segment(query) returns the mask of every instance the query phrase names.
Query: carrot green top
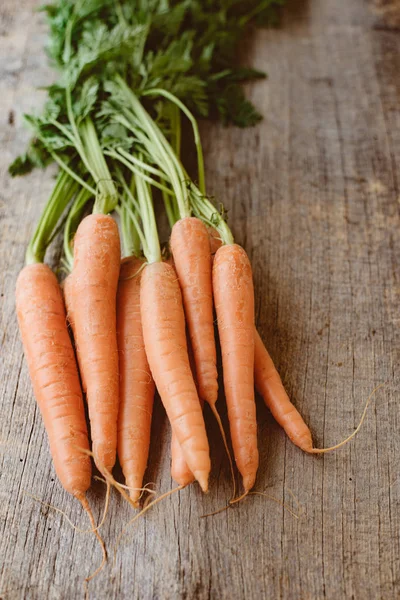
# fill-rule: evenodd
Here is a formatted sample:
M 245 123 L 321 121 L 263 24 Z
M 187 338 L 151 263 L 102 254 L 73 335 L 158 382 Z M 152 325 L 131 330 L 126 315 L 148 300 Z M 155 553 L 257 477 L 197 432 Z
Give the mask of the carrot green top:
M 210 116 L 242 127 L 254 125 L 262 118 L 243 93 L 240 82 L 265 76 L 255 69 L 238 66 L 236 54 L 240 41 L 252 24 L 268 25 L 276 21 L 277 9 L 285 0 L 192 0 L 55 0 L 43 7 L 49 22 L 48 53 L 58 73 L 57 81 L 47 88 L 48 98 L 41 115 L 26 115 L 34 135 L 25 153 L 16 159 L 9 169 L 12 175 L 23 174 L 56 161 L 64 174 L 58 180 L 27 253 L 27 261 L 32 262 L 43 260 L 44 251 L 68 202 L 76 195 L 70 214 L 65 223 L 65 262 L 70 265 L 72 260 L 70 240 L 89 198 L 94 197 L 93 213 L 111 213 L 128 196 L 120 177 L 131 187 L 132 175 L 134 180 L 134 197 L 140 208 L 135 210 L 143 219 L 140 241 L 150 260 L 159 260 L 159 247 L 154 220 L 149 209 L 150 186 L 161 190 L 170 223 L 193 213 L 217 228 L 224 243 L 232 243 L 232 235 L 224 220 L 206 196 L 204 164 L 196 118 Z M 180 159 L 180 110 L 193 125 L 198 158 L 198 185 L 189 179 Z M 74 181 L 83 189 L 60 193 L 60 186 Z M 138 239 L 131 250 L 137 251 Z M 126 207 L 124 225 L 128 224 Z

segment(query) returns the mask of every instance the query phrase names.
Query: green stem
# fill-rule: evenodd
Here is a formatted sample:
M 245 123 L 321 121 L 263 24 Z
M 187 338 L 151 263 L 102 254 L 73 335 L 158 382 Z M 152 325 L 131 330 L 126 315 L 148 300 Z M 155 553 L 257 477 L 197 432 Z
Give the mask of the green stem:
M 78 190 L 78 185 L 64 170 L 60 170 L 54 187 L 51 195 L 43 211 L 33 236 L 28 246 L 26 254 L 26 264 L 31 264 L 43 262 L 46 250 L 51 241 L 58 222 L 67 206 Z
M 77 18 L 78 9 L 80 8 L 82 4 L 85 0 L 77 0 L 74 5 L 71 16 L 67 23 L 64 44 L 64 49 L 63 58 L 64 64 L 67 64 L 70 60 L 72 52 L 71 53 L 72 45 L 72 30 L 76 22 Z
M 83 211 L 87 203 L 94 195 L 86 189 L 81 187 L 70 210 L 65 224 L 63 240 L 63 246 L 65 258 L 64 261 L 66 267 L 69 272 L 72 271 L 74 257 L 73 255 L 72 240 L 81 219 Z
M 49 122 L 63 133 L 67 139 L 75 145 L 76 141 L 74 136 L 72 132 L 68 130 L 68 128 L 64 125 L 58 122 L 57 120 L 53 119 L 49 119 Z
M 123 256 L 126 257 L 133 256 L 140 257 L 140 237 L 138 236 L 134 221 L 131 216 L 132 215 L 136 218 L 133 212 L 128 205 L 127 201 L 123 201 L 120 206 L 116 206 L 116 211 L 120 217 L 121 236 L 123 248 Z
M 138 219 L 139 209 L 139 205 L 134 197 L 135 183 L 134 179 L 132 176 L 131 187 L 128 186 L 120 170 L 117 168 L 118 177 L 121 183 L 125 193 L 125 200 L 119 210 L 121 221 L 122 237 L 126 255 L 127 256 L 133 255 L 140 256 L 141 252 L 141 243 L 145 248 L 146 244 L 146 240 Z
M 65 91 L 66 97 L 67 114 L 72 130 L 72 134 L 62 125 L 57 122 L 52 123 L 56 126 L 73 142 L 85 167 L 92 177 L 99 189 L 93 211 L 96 213 L 102 213 L 107 214 L 114 209 L 118 201 L 117 192 L 113 184 L 93 123 L 89 117 L 84 120 L 79 131 L 73 111 L 72 104 L 72 92 L 70 83 L 69 81 Z M 72 18 L 68 25 L 72 24 L 67 30 L 67 34 L 65 42 L 65 53 L 70 53 L 71 37 L 73 22 Z
M 144 108 L 133 92 L 128 88 L 124 82 L 118 79 L 121 90 L 129 101 L 131 106 L 130 110 L 122 106 L 115 118 L 124 122 L 124 126 L 133 133 L 141 146 L 145 148 L 147 155 L 151 157 L 151 161 L 168 176 L 170 185 L 174 191 L 177 210 L 180 218 L 191 215 L 191 208 L 196 216 L 217 229 L 224 244 L 232 244 L 234 240 L 231 232 L 223 217 L 208 199 L 205 193 L 205 175 L 203 154 L 199 132 L 196 120 L 187 108 L 172 94 L 164 90 L 157 89 L 146 91 L 147 95 L 157 94 L 166 97 L 186 115 L 192 124 L 198 157 L 199 181 L 199 188 L 190 180 L 179 158 L 161 130 Z M 174 201 L 167 202 L 164 195 L 164 202 L 168 218 L 171 225 L 176 221 L 175 216 Z M 177 126 L 175 122 L 174 128 L 175 132 Z M 141 209 L 141 214 L 145 212 Z
M 121 124 L 132 133 L 134 134 L 136 139 L 141 147 L 141 153 L 147 157 L 149 161 L 158 163 L 164 178 L 171 179 L 170 164 L 165 164 L 164 156 L 163 152 L 160 152 L 160 147 L 151 143 L 148 134 L 142 131 L 140 122 L 132 112 L 128 112 L 126 116 L 119 114 L 113 117 L 114 121 Z M 131 160 L 131 155 L 129 155 L 129 160 Z
M 139 224 L 136 211 L 133 208 L 129 203 L 125 201 L 125 207 L 129 216 L 132 221 L 141 240 L 143 252 L 146 258 L 149 252 L 148 245 L 145 237 Z
M 65 93 L 66 95 L 67 115 L 73 132 L 73 138 L 76 149 L 78 152 L 84 165 L 95 180 L 96 178 L 91 170 L 91 166 L 84 150 L 84 147 L 80 135 L 73 112 L 72 105 L 72 96 L 70 84 L 68 83 Z
M 146 170 L 150 173 L 154 174 L 162 179 L 167 180 L 167 176 L 160 170 L 148 164 L 144 161 L 139 159 L 134 155 L 127 152 L 122 148 L 120 147 L 116 149 L 119 153 L 130 161 L 134 164 L 140 167 L 141 169 Z
M 166 90 L 159 88 L 154 88 L 156 89 L 146 90 L 143 94 L 144 96 L 153 95 L 161 95 L 169 100 L 184 113 L 191 123 L 196 147 L 197 155 L 199 187 L 200 191 L 204 196 L 206 193 L 204 160 L 204 158 L 201 141 L 198 125 L 196 120 L 192 113 L 187 108 L 176 96 Z M 180 144 L 178 144 L 176 153 L 179 158 L 180 155 Z M 180 120 L 179 122 L 179 137 L 180 135 Z
M 173 192 L 168 188 L 151 177 L 145 174 L 140 168 L 136 168 L 132 163 L 131 159 L 126 159 L 118 153 L 113 150 L 105 150 L 104 154 L 117 160 L 126 166 L 134 175 L 138 175 L 145 181 L 151 185 L 159 189 L 169 195 L 173 195 Z
M 149 186 L 140 175 L 135 175 L 135 183 L 142 221 L 147 245 L 147 249 L 143 248 L 146 258 L 149 263 L 158 262 L 162 260 L 157 228 L 151 193 Z
M 128 214 L 126 213 L 127 216 L 126 221 L 130 226 L 128 230 L 130 235 L 130 241 L 132 250 L 131 254 L 139 258 L 141 254 L 141 240 L 138 228 L 136 227 L 134 222 L 130 222 L 128 218 Z
M 168 195 L 163 192 L 162 191 L 163 200 L 168 220 L 170 228 L 172 229 L 177 220 L 174 213 L 174 209 L 173 205 L 172 200 Z
M 60 167 L 72 178 L 89 192 L 95 196 L 96 196 L 96 190 L 86 182 L 69 167 L 54 151 L 50 153 L 55 162 L 57 162 Z
M 124 16 L 121 4 L 119 0 L 116 0 L 115 4 L 115 8 L 120 24 L 125 25 L 127 24 L 126 20 Z
M 141 103 L 133 92 L 119 76 L 117 80 L 120 86 L 130 100 L 133 113 L 137 115 L 139 121 L 143 128 L 147 131 L 148 137 L 148 145 L 147 149 L 151 155 L 152 153 L 150 146 L 154 146 L 160 153 L 163 159 L 164 167 L 168 174 L 177 199 L 181 219 L 191 214 L 188 198 L 184 184 L 183 177 L 180 181 L 180 164 L 173 150 L 165 137 L 157 125 L 144 108 Z
M 170 107 L 173 109 L 172 116 L 173 114 L 172 121 L 172 127 L 174 134 L 174 139 L 175 147 L 174 149 L 177 156 L 180 157 L 181 153 L 181 121 L 179 109 L 175 104 Z
M 118 202 L 118 195 L 108 167 L 93 123 L 90 118 L 86 118 L 81 125 L 82 140 L 87 154 L 90 158 L 91 165 L 89 170 L 98 188 L 99 192 L 96 196 L 96 200 L 93 209 L 93 213 L 97 213 L 108 214 L 114 210 Z
M 223 243 L 228 245 L 234 243 L 233 235 L 229 227 L 214 205 L 210 202 L 206 196 L 203 196 L 193 183 L 190 183 L 190 189 L 191 203 L 195 216 L 199 218 L 209 225 L 217 229 L 220 234 L 221 239 Z
M 115 166 L 116 173 L 118 178 L 125 193 L 125 195 L 129 202 L 132 206 L 135 213 L 140 214 L 140 207 L 138 202 L 134 196 L 134 192 L 135 188 L 133 174 L 132 176 L 133 182 L 133 186 L 131 182 L 131 187 L 128 186 L 122 173 L 118 166 Z

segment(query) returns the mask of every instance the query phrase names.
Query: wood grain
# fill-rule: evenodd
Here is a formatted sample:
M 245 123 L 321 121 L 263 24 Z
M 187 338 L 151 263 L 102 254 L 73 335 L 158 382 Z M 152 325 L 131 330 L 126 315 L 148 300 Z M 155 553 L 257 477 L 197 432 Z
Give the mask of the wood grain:
M 355 440 L 335 454 L 309 457 L 293 446 L 258 401 L 260 470 L 256 486 L 297 511 L 299 519 L 267 499 L 254 496 L 236 508 L 206 520 L 198 517 L 224 504 L 230 493 L 229 469 L 214 421 L 206 416 L 212 443 L 213 472 L 207 497 L 194 486 L 164 501 L 124 536 L 115 561 L 90 586 L 91 599 L 251 599 L 268 598 L 290 600 L 340 599 L 387 600 L 400 597 L 400 461 L 399 359 L 400 355 L 400 217 L 400 37 L 397 32 L 375 30 L 369 4 L 363 0 L 292 0 L 286 8 L 281 29 L 258 32 L 242 50 L 246 61 L 269 72 L 269 79 L 249 86 L 249 93 L 266 118 L 259 127 L 247 131 L 203 124 L 208 186 L 225 205 L 238 242 L 246 246 L 254 266 L 258 325 L 290 393 L 321 446 L 336 443 L 355 428 L 367 396 L 378 383 L 386 384 L 377 394 L 362 431 Z M 41 419 L 34 401 L 14 315 L 14 287 L 30 234 L 52 186 L 53 170 L 12 181 L 6 171 L 8 163 L 22 150 L 29 134 L 22 126 L 22 113 L 42 104 L 44 94 L 35 88 L 52 80 L 42 49 L 46 30 L 33 0 L 4 0 L 0 9 L 0 180 L 1 332 L 0 381 L 0 599 L 58 600 L 82 598 L 82 579 L 99 564 L 100 554 L 93 537 L 75 532 L 59 514 L 35 502 L 27 491 L 65 511 L 80 526 L 87 527 L 84 515 L 56 480 Z M 168 425 L 159 404 L 155 412 L 148 479 L 162 492 L 171 488 Z M 133 513 L 115 494 L 103 533 L 110 548 Z M 97 482 L 88 496 L 98 518 L 104 502 L 104 488 Z M 55 243 L 51 253 L 52 264 L 56 266 L 61 248 Z
M 374 26 L 376 29 L 387 30 L 400 30 L 400 0 L 374 0 L 373 9 L 373 13 L 375 16 L 375 21 Z

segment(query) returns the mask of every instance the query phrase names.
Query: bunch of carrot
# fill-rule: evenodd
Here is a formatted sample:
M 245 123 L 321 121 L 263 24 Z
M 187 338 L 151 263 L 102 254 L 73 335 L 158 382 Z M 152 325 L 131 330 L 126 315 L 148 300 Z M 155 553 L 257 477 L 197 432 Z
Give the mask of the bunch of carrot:
M 133 501 L 138 501 L 147 464 L 154 390 L 156 385 L 173 430 L 172 475 L 181 486 L 196 479 L 206 492 L 211 465 L 201 402 L 207 402 L 220 422 L 216 406 L 218 394 L 217 356 L 214 329 L 214 309 L 217 317 L 232 446 L 245 493 L 254 486 L 258 465 L 257 430 L 254 391 L 255 385 L 290 438 L 305 451 L 312 451 L 311 433 L 288 398 L 272 362 L 255 328 L 252 271 L 246 252 L 234 240 L 228 226 L 202 191 L 190 180 L 173 146 L 126 83 L 118 79 L 119 95 L 125 99 L 124 117 L 136 137 L 135 170 L 123 169 L 114 161 L 99 163 L 102 170 L 109 171 L 103 195 L 97 194 L 92 214 L 78 220 L 91 197 L 90 184 L 80 185 L 63 169 L 27 251 L 27 264 L 17 281 L 17 314 L 35 393 L 44 418 L 57 471 L 65 488 L 82 501 L 90 483 L 89 440 L 85 422 L 81 386 L 88 402 L 93 457 L 100 472 L 109 477 L 114 466 L 117 452 Z M 65 223 L 65 264 L 71 271 L 63 284 L 64 301 L 55 276 L 41 260 L 66 205 L 71 205 Z M 165 260 L 160 249 L 152 189 L 162 180 L 165 205 L 172 225 L 169 259 Z M 121 261 L 120 238 L 117 222 L 107 212 L 114 207 L 119 212 L 125 258 Z M 198 131 L 195 127 L 201 186 L 205 181 Z M 169 101 L 191 117 L 189 111 L 170 93 Z M 67 320 L 72 328 L 77 360 L 68 333 Z M 71 255 L 71 233 L 77 226 Z M 91 138 L 96 139 L 96 129 L 91 125 Z M 122 113 L 110 113 L 111 122 Z M 193 352 L 192 368 L 188 353 Z
M 255 328 L 254 315 L 254 295 L 251 267 L 245 251 L 235 243 L 227 224 L 208 199 L 205 190 L 205 177 L 200 139 L 195 118 L 174 95 L 161 90 L 153 92 L 167 98 L 177 111 L 167 137 L 147 112 L 136 96 L 122 80 L 117 80 L 118 96 L 123 99 L 120 106 L 109 112 L 111 120 L 122 119 L 135 140 L 135 157 L 145 165 L 135 172 L 126 169 L 125 174 L 117 167 L 115 172 L 123 190 L 120 207 L 122 235 L 127 254 L 134 254 L 134 267 L 124 285 L 124 294 L 131 287 L 131 305 L 136 307 L 136 325 L 142 324 L 143 341 L 140 364 L 144 364 L 146 359 L 172 425 L 172 475 L 179 485 L 186 485 L 196 479 L 206 491 L 210 467 L 207 441 L 200 405 L 205 401 L 212 409 L 224 434 L 216 407 L 218 395 L 217 357 L 214 326 L 214 311 L 216 313 L 231 437 L 236 464 L 241 475 L 245 494 L 254 486 L 258 466 L 257 429 L 254 390 L 255 384 L 277 420 L 286 430 L 293 441 L 306 451 L 312 451 L 311 433 L 288 397 L 277 372 Z M 198 188 L 188 176 L 179 157 L 179 110 L 186 114 L 193 126 L 198 158 Z M 152 193 L 159 181 L 163 186 L 164 205 L 172 227 L 169 247 L 170 259 L 163 260 L 158 237 Z M 124 346 L 123 365 L 127 363 L 129 348 Z M 127 407 L 130 399 L 122 396 L 122 407 Z M 193 369 L 190 368 L 189 353 L 193 353 Z M 136 356 L 131 354 L 130 365 L 134 364 Z M 124 473 L 129 478 L 128 471 L 122 462 Z M 149 413 L 152 400 L 149 392 Z M 140 371 L 150 373 L 148 368 Z
M 224 386 L 234 458 L 242 479 L 244 495 L 254 487 L 259 464 L 254 388 L 292 441 L 305 452 L 314 452 L 310 431 L 289 398 L 255 325 L 252 269 L 246 251 L 235 242 L 229 227 L 206 193 L 203 155 L 196 117 L 181 99 L 190 98 L 199 114 L 207 101 L 241 125 L 255 124 L 257 115 L 232 82 L 255 72 L 236 73 L 228 61 L 234 55 L 216 39 L 203 53 L 185 27 L 199 28 L 205 41 L 215 35 L 219 26 L 236 43 L 239 31 L 257 12 L 250 1 L 246 17 L 244 3 L 198 3 L 174 3 L 170 14 L 165 2 L 149 4 L 149 16 L 133 11 L 130 2 L 111 3 L 107 0 L 59 1 L 63 11 L 47 7 L 53 26 L 52 54 L 61 72 L 60 82 L 49 90 L 50 99 L 42 117 L 29 117 L 36 135 L 26 155 L 15 162 L 12 171 L 23 173 L 35 165 L 56 161 L 61 170 L 26 253 L 26 263 L 17 280 L 16 299 L 17 315 L 34 391 L 44 420 L 58 477 L 65 489 L 78 499 L 89 513 L 93 529 L 98 534 L 85 496 L 91 481 L 90 455 L 109 485 L 115 485 L 127 497 L 124 486 L 113 479 L 112 472 L 118 455 L 132 504 L 138 506 L 148 460 L 154 392 L 157 388 L 172 427 L 171 474 L 181 488 L 197 480 L 203 491 L 207 491 L 211 466 L 208 440 L 203 415 L 203 402 L 208 404 L 216 418 L 230 459 L 230 453 L 218 410 L 218 377 L 214 313 L 221 347 Z M 196 184 L 189 176 L 181 160 L 181 115 L 193 128 L 198 169 Z M 63 236 L 64 251 L 63 268 L 68 274 L 61 286 L 44 260 L 46 249 L 60 231 Z M 154 199 L 160 195 L 171 229 L 169 246 L 161 250 Z M 229 106 L 223 81 L 228 82 L 236 104 Z M 90 441 L 85 417 L 84 396 L 89 407 Z M 164 25 L 174 13 L 174 30 Z M 163 49 L 164 55 L 155 54 L 154 44 Z M 217 4 L 221 21 L 213 21 Z M 225 69 L 215 48 L 225 56 Z M 239 10 L 239 22 L 229 11 Z M 170 37 L 180 34 L 179 43 Z

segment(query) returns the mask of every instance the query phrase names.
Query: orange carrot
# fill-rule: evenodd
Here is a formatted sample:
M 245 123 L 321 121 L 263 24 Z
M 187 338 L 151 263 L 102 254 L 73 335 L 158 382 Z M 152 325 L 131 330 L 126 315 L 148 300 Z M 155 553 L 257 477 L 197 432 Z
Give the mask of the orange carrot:
M 67 328 L 65 310 L 61 292 L 56 277 L 46 264 L 39 263 L 26 266 L 19 275 L 16 287 L 16 305 L 19 326 L 35 394 L 44 422 L 57 475 L 65 489 L 79 500 L 86 509 L 87 505 L 85 494 L 90 485 L 91 477 L 91 469 L 90 458 L 79 450 L 89 448 L 84 408 L 78 372 L 73 349 Z
M 157 261 L 147 265 L 143 271 L 141 281 L 141 311 L 145 348 L 151 371 L 176 437 L 182 449 L 183 455 L 191 471 L 205 492 L 208 488 L 208 478 L 210 470 L 209 448 L 202 411 L 190 368 L 186 342 L 185 321 L 181 293 L 174 269 L 166 263 Z
M 62 291 L 65 305 L 67 308 L 67 321 L 72 331 L 72 333 L 75 337 L 75 327 L 73 311 L 72 293 L 73 285 L 73 280 L 71 272 L 61 284 Z M 75 340 L 75 351 L 79 369 L 79 373 L 81 381 L 82 387 L 85 391 L 87 389 L 84 377 L 80 353 L 80 352 Z
M 177 221 L 172 229 L 170 243 L 174 259 L 175 268 L 177 272 L 182 292 L 183 302 L 190 340 L 193 351 L 198 386 L 199 396 L 211 405 L 215 405 L 218 395 L 218 378 L 216 362 L 216 350 L 214 334 L 212 282 L 212 269 L 209 238 L 206 226 L 201 220 L 194 217 L 187 217 Z
M 172 430 L 171 439 L 171 476 L 179 486 L 186 486 L 191 484 L 195 479 L 184 458 L 180 445 L 174 432 Z M 186 330 L 187 345 L 189 362 L 192 374 L 197 390 L 198 392 L 198 386 L 196 378 L 196 370 L 193 353 L 188 332 Z M 175 270 L 175 264 L 173 258 L 169 257 L 166 261 Z M 203 400 L 200 398 L 201 407 L 203 408 Z
M 310 452 L 313 446 L 312 442 L 311 433 L 300 414 L 290 400 L 286 392 L 279 375 L 268 353 L 260 336 L 256 329 L 255 334 L 255 385 L 257 390 L 263 398 L 265 403 L 278 423 L 282 426 L 286 433 L 293 443 L 306 452 Z
M 172 430 L 171 441 L 171 476 L 179 486 L 186 486 L 191 484 L 195 479 L 184 458 L 180 445 L 174 432 Z M 188 355 L 190 367 L 197 391 L 199 391 L 198 381 L 196 375 L 196 368 L 193 350 L 190 339 L 189 332 L 187 326 L 186 332 Z M 175 264 L 173 258 L 169 257 L 166 261 L 175 271 Z M 200 396 L 200 402 L 202 409 L 204 404 L 203 400 Z
M 67 286 L 64 290 L 68 313 L 72 322 L 84 387 L 87 395 L 94 459 L 101 472 L 104 468 L 110 473 L 115 463 L 117 442 L 117 426 L 119 395 L 119 383 L 118 356 L 116 334 L 116 296 L 120 264 L 120 243 L 117 225 L 111 217 L 100 214 L 92 214 L 83 219 L 78 228 L 74 242 L 74 265 Z
M 195 479 L 185 460 L 179 443 L 176 435 L 172 431 L 171 444 L 171 475 L 175 482 L 179 485 L 186 486 L 191 484 Z
M 255 385 L 258 392 L 263 398 L 265 403 L 278 423 L 282 426 L 292 442 L 306 452 L 312 451 L 312 444 L 311 433 L 300 414 L 291 402 L 285 390 L 280 377 L 266 348 L 256 329 L 255 330 L 255 346 L 254 367 Z M 221 239 L 216 229 L 212 227 L 208 227 L 209 240 L 211 253 L 213 256 L 221 246 Z
M 120 390 L 120 403 L 118 421 L 118 456 L 132 500 L 136 503 L 140 496 L 143 479 L 147 464 L 149 450 L 152 413 L 154 393 L 155 387 L 146 356 L 144 345 L 140 311 L 140 286 L 141 274 L 140 270 L 144 263 L 143 259 L 129 257 L 122 260 L 117 295 L 117 335 L 119 355 Z
M 180 446 L 175 434 L 172 431 L 171 442 L 171 477 L 181 486 L 186 486 L 190 484 L 194 481 L 194 477 L 185 460 Z M 194 357 L 189 338 L 187 334 L 187 342 L 189 361 L 192 375 L 196 385 L 195 368 Z M 204 403 L 200 397 L 200 402 L 202 409 Z
M 317 448 L 313 447 L 311 431 L 304 421 L 302 417 L 290 400 L 285 390 L 280 377 L 257 331 L 255 331 L 255 384 L 257 390 L 263 398 L 266 405 L 270 410 L 279 425 L 281 425 L 292 442 L 302 450 L 311 454 L 318 454 L 330 452 L 341 447 L 346 444 L 357 434 L 361 427 L 365 418 L 368 407 L 372 397 L 383 384 L 380 384 L 374 388 L 367 400 L 361 417 L 357 426 L 351 434 L 338 443 L 330 447 L 322 448 Z
M 213 285 L 218 326 L 222 355 L 224 382 L 233 449 L 238 469 L 242 476 L 244 489 L 247 493 L 254 485 L 258 466 L 256 409 L 254 395 L 254 294 L 251 265 L 245 252 L 238 244 L 230 244 L 219 247 L 215 255 L 213 269 Z

